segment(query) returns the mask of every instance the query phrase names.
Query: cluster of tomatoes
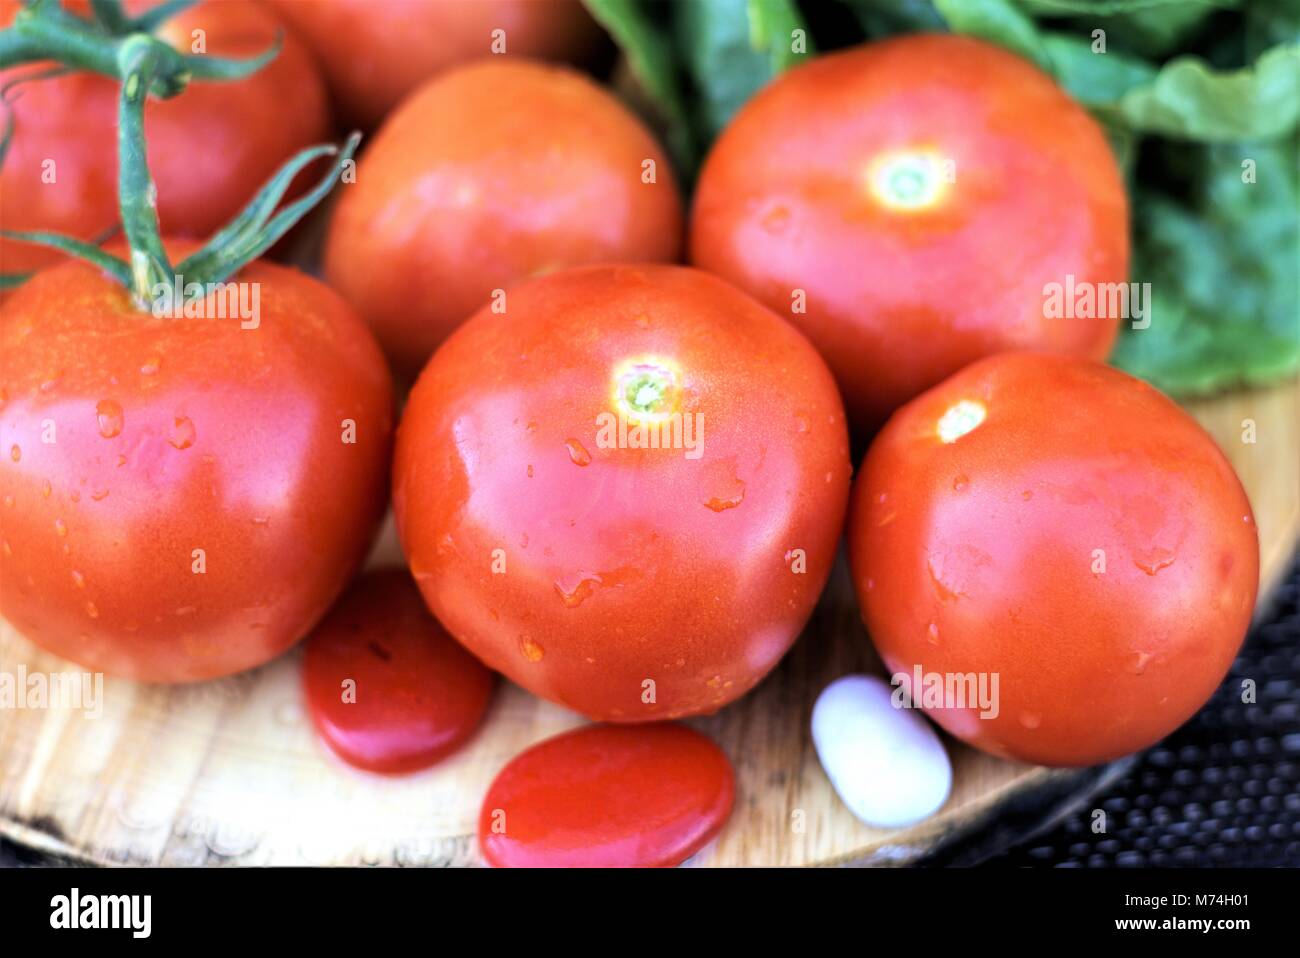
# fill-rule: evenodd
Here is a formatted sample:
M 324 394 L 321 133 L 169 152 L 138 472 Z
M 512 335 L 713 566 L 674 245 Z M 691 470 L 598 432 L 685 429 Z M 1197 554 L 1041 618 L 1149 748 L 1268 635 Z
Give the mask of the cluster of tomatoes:
M 419 601 L 405 577 L 363 578 L 321 628 L 306 661 L 317 721 L 340 753 L 379 770 L 404 770 L 439 758 L 470 734 L 490 695 L 489 669 L 596 720 L 633 724 L 705 714 L 739 698 L 771 671 L 800 633 L 825 585 L 844 533 L 867 632 L 891 673 L 999 673 L 1002 707 L 993 719 L 956 706 L 931 711 L 949 733 L 997 754 L 1048 764 L 1089 764 L 1144 747 L 1186 720 L 1222 678 L 1247 628 L 1257 588 L 1258 547 L 1249 504 L 1228 463 L 1187 414 L 1148 386 L 1104 365 L 1120 316 L 1054 318 L 1043 306 L 1048 284 L 1105 285 L 1128 280 L 1127 206 L 1121 177 L 1099 126 L 1036 68 L 987 44 L 949 36 L 915 36 L 821 56 L 780 76 L 740 111 L 705 160 L 688 215 L 669 159 L 650 131 L 608 91 L 571 65 L 590 54 L 599 34 L 577 2 L 453 3 L 200 3 L 159 28 L 182 43 L 200 29 L 212 54 L 251 55 L 291 23 L 277 60 L 244 81 L 195 86 L 145 114 L 161 223 L 181 251 L 225 221 L 288 154 L 330 134 L 331 113 L 377 129 L 328 220 L 321 281 L 263 260 L 236 277 L 259 288 L 259 322 L 151 317 L 97 269 L 1 240 L 5 271 L 36 270 L 0 313 L 0 613 L 39 646 L 94 668 L 148 682 L 195 682 L 255 667 L 284 652 L 320 622 L 362 562 L 390 496 Z M 5 229 L 54 229 L 92 240 L 115 223 L 112 79 L 74 73 L 24 84 L 1 181 Z M 347 712 L 339 676 L 363 685 L 389 683 L 378 712 Z M 395 431 L 393 373 L 416 378 Z M 730 774 L 703 802 L 730 806 Z M 870 446 L 854 479 L 850 446 Z M 693 749 L 663 732 L 663 749 Z

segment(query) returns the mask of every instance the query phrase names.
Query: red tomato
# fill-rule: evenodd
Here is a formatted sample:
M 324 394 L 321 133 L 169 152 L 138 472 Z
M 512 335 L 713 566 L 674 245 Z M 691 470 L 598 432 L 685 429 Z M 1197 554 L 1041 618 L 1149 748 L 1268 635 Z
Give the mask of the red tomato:
M 577 60 L 597 46 L 601 32 L 577 0 L 351 0 L 271 0 L 279 13 L 295 28 L 316 53 L 345 120 L 372 129 L 405 96 L 429 77 L 469 60 L 500 53 L 500 44 L 494 49 L 494 31 L 504 31 L 504 53 L 553 60 Z
M 828 576 L 841 526 L 850 471 L 843 411 L 830 374 L 807 342 L 788 324 L 717 278 L 679 266 L 606 266 L 564 270 L 514 290 L 504 316 L 485 309 L 458 330 L 431 360 L 412 392 L 399 431 L 394 470 L 394 507 L 406 555 L 427 602 L 448 630 L 484 662 L 535 693 L 598 719 L 633 722 L 711 712 L 744 694 L 776 664 L 802 629 Z
M 1102 360 L 1115 340 L 1118 319 L 1046 319 L 1044 286 L 1051 283 L 1121 283 L 1128 278 L 1127 206 L 1119 170 L 1100 127 L 1047 76 L 1011 54 L 967 37 L 915 35 L 823 56 L 780 77 L 745 106 L 717 142 L 700 175 L 691 225 L 691 261 L 732 281 L 793 321 L 807 334 L 834 370 L 855 428 L 869 431 L 899 405 L 979 357 L 1012 349 L 1044 350 Z
M 727 757 L 705 736 L 681 725 L 659 724 L 638 727 L 586 726 L 546 740 L 513 759 L 494 780 L 484 800 L 479 823 L 480 848 L 485 859 L 496 867 L 664 867 L 678 865 L 706 845 L 724 826 L 734 803 L 734 775 Z
M 353 766 L 384 773 L 408 772 L 431 766 L 459 748 L 476 729 L 485 713 L 495 676 L 454 641 L 430 615 L 417 589 L 405 569 L 385 569 L 358 578 L 305 644 L 302 679 L 312 722 L 331 749 Z
M 889 672 L 923 679 L 971 674 L 999 677 L 995 710 L 949 699 L 931 715 L 952 734 L 992 753 L 1049 765 L 1090 765 L 1142 749 L 1174 730 L 1203 704 L 1227 672 L 1249 624 L 1258 584 L 1258 541 L 1250 505 L 1229 463 L 1195 421 L 1159 392 L 1126 374 L 1088 361 L 1037 354 L 1004 354 L 975 364 L 901 408 L 873 442 L 856 481 L 848 530 L 851 565 L 866 625 Z
M 331 131 L 323 81 L 303 44 L 288 36 L 277 58 L 248 79 L 230 82 L 193 82 L 182 94 L 169 100 L 152 100 L 146 107 L 149 167 L 157 185 L 161 228 L 170 235 L 204 238 L 235 215 L 285 160 L 298 151 L 328 138 Z M 8 230 L 52 230 L 90 241 L 119 223 L 115 150 L 119 84 L 111 78 L 81 71 L 54 78 L 29 81 L 13 89 L 7 99 L 14 118 L 13 137 L 0 176 L 0 228 Z M 208 54 L 243 59 L 265 51 L 282 29 L 273 13 L 254 3 L 208 2 L 179 13 L 160 28 L 156 35 L 184 52 L 192 51 L 192 31 L 203 30 Z M 0 239 L 0 258 L 5 272 L 26 272 L 60 261 L 64 255 L 51 249 Z M 49 67 L 37 63 L 0 72 L 0 84 Z M 0 26 L 8 26 L 19 7 L 17 0 L 0 0 Z M 135 12 L 154 3 L 127 4 Z
M 491 60 L 454 71 L 422 88 L 387 121 L 361 159 L 355 184 L 345 185 L 326 240 L 325 270 L 329 280 L 372 325 L 396 366 L 414 375 L 452 329 L 489 301 L 495 291 L 561 267 L 599 262 L 674 260 L 680 250 L 682 214 L 679 195 L 666 157 L 643 126 L 608 93 L 575 71 L 524 61 Z M 644 161 L 655 163 L 655 183 L 642 182 Z
M 298 641 L 327 609 L 366 552 L 383 508 L 391 439 L 392 385 L 381 354 L 365 326 L 336 294 L 314 279 L 274 265 L 254 262 L 237 276 L 249 304 L 255 290 L 260 300 L 249 318 L 159 318 L 133 309 L 127 292 L 90 265 L 71 261 L 41 272 L 10 296 L 0 318 L 0 615 L 45 649 L 92 668 L 145 681 L 178 682 L 212 678 L 260 665 Z

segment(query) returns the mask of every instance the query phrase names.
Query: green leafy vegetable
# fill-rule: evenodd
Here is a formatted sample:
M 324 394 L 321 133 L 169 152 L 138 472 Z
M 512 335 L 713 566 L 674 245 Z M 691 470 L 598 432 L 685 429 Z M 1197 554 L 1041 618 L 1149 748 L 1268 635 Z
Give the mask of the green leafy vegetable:
M 1046 68 L 1051 66 L 1041 41 L 1041 37 L 1034 22 L 1009 0 L 982 0 L 976 3 L 965 0 L 934 0 L 935 5 L 952 31 L 971 35 L 1002 46 Z
M 803 22 L 792 0 L 713 0 L 707 3 L 674 4 L 674 34 L 698 97 L 697 126 L 705 140 L 712 140 L 730 120 L 737 109 L 781 70 L 804 58 L 805 53 L 796 51 L 795 32 L 803 29 Z M 799 48 L 806 52 L 808 47 L 805 36 Z
M 1117 48 L 1148 58 L 1161 57 L 1178 50 L 1218 10 L 1240 6 L 1240 0 L 1108 0 L 1018 0 L 1020 6 L 1031 16 L 1048 18 L 1065 15 L 1069 17 L 1068 27 L 1078 34 L 1090 36 L 1093 29 L 1104 30 L 1108 43 L 1113 40 Z
M 645 5 L 637 0 L 584 0 L 585 5 L 594 18 L 606 29 L 622 51 L 635 78 L 650 101 L 665 132 L 668 147 L 682 171 L 689 173 L 698 161 L 698 152 L 681 88 L 676 54 L 669 32 L 651 17 Z
M 1214 71 L 1196 57 L 1180 57 L 1162 68 L 1151 83 L 1131 89 L 1121 97 L 1116 107 L 1120 116 L 1132 129 L 1182 138 L 1211 142 L 1244 139 L 1272 139 L 1289 133 L 1300 117 L 1300 45 L 1276 47 L 1263 54 L 1254 66 L 1231 72 Z
M 1097 107 L 1112 106 L 1130 91 L 1151 83 L 1157 75 L 1157 70 L 1144 60 L 1119 52 L 1095 52 L 1093 41 L 1062 34 L 1045 34 L 1043 38 L 1043 46 L 1050 65 L 1049 70 L 1066 90 L 1086 106 Z
M 1181 165 L 1194 169 L 1188 202 L 1181 203 L 1153 190 L 1139 194 L 1135 211 L 1135 253 L 1132 280 L 1151 283 L 1152 309 L 1150 328 L 1127 330 L 1113 358 L 1114 363 L 1170 392 L 1189 395 L 1246 383 L 1266 382 L 1295 370 L 1300 360 L 1300 288 L 1300 231 L 1296 222 L 1300 205 L 1296 160 L 1300 139 L 1270 144 L 1221 144 L 1199 148 L 1189 164 L 1185 145 L 1165 144 L 1163 150 L 1183 153 Z
M 946 21 L 930 0 L 848 0 L 850 7 L 869 36 L 873 38 L 908 32 L 939 32 L 947 29 Z

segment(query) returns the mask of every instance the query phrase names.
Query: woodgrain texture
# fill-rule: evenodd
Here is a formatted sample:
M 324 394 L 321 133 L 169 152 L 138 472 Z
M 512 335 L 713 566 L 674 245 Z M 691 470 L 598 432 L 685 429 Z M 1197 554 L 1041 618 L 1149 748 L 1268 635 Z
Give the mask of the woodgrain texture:
M 100 717 L 60 709 L 0 711 L 0 834 L 20 843 L 92 862 L 144 864 L 349 864 L 478 865 L 474 827 L 481 797 L 498 769 L 524 747 L 584 720 L 503 682 L 484 726 L 466 748 L 433 770 L 403 778 L 385 778 L 353 770 L 339 762 L 316 740 L 303 711 L 296 652 L 252 673 L 197 686 L 168 689 L 105 678 Z M 1001 761 L 947 740 L 955 771 L 953 794 L 939 815 L 909 830 L 883 831 L 859 824 L 837 799 L 819 766 L 808 734 L 811 706 L 824 684 L 847 672 L 880 669 L 860 622 L 843 560 L 806 632 L 778 670 L 747 698 L 694 724 L 717 740 L 735 763 L 739 783 L 736 810 L 718 841 L 692 859 L 691 865 L 903 864 L 955 835 L 985 826 L 1014 798 L 1076 781 L 1070 774 Z M 1263 593 L 1276 582 L 1294 553 L 1300 512 L 1300 391 L 1294 381 L 1269 389 L 1242 392 L 1190 405 L 1237 467 L 1253 503 L 1262 539 Z M 0 672 L 69 670 L 75 668 L 40 652 L 0 622 Z M 371 561 L 382 564 L 398 558 L 390 528 Z M 1255 423 L 1255 443 L 1243 442 L 1245 420 Z

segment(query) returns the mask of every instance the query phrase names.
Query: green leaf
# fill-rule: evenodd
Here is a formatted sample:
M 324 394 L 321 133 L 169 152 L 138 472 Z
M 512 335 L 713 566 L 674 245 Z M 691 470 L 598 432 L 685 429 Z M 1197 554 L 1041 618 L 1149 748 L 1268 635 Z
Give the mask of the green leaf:
M 750 44 L 755 51 L 766 51 L 771 59 L 774 74 L 801 62 L 815 51 L 805 23 L 794 0 L 748 0 L 747 9 L 750 28 Z M 796 43 L 796 31 L 802 31 L 797 38 L 800 42 Z
M 1239 0 L 1017 0 L 1018 5 L 1028 13 L 1037 17 L 1084 15 L 1103 17 L 1150 12 L 1162 13 L 1185 6 L 1197 7 L 1233 4 Z
M 1159 58 L 1179 49 L 1218 10 L 1239 6 L 1241 0 L 1096 0 L 1017 0 L 1023 12 L 1035 17 L 1070 17 L 1070 25 L 1089 36 L 1094 29 L 1105 30 L 1108 49 L 1123 50 L 1148 58 Z
M 1086 106 L 1111 106 L 1129 91 L 1153 82 L 1158 71 L 1144 60 L 1119 52 L 1094 52 L 1092 41 L 1064 34 L 1047 33 L 1041 38 L 1050 66 L 1050 70 L 1064 89 Z
M 944 32 L 947 28 L 946 21 L 930 0 L 848 0 L 850 6 L 865 31 L 871 38 L 880 38 L 908 32 Z
M 1247 383 L 1262 383 L 1295 371 L 1300 364 L 1300 230 L 1298 223 L 1300 138 L 1273 144 L 1164 145 L 1162 159 L 1167 169 L 1176 169 L 1175 157 L 1193 168 L 1186 205 L 1162 193 L 1144 192 L 1136 196 L 1133 281 L 1151 283 L 1153 307 L 1149 329 L 1125 328 L 1112 361 L 1173 394 L 1197 394 Z M 1253 160 L 1255 183 L 1243 182 L 1243 163 Z
M 1243 12 L 1245 22 L 1244 27 L 1245 55 L 1252 61 L 1269 48 L 1279 45 L 1300 43 L 1300 0 L 1254 0 Z
M 805 27 L 791 0 L 713 0 L 706 2 L 674 4 L 674 36 L 698 96 L 696 120 L 704 141 L 711 141 L 730 120 L 736 111 L 757 91 L 788 66 L 804 58 L 804 54 L 793 51 L 793 32 Z
M 636 0 L 583 0 L 584 5 L 598 23 L 606 29 L 625 56 L 632 73 L 650 100 L 665 128 L 668 147 L 680 168 L 686 171 L 694 169 L 699 152 L 691 129 L 690 117 L 679 83 L 675 53 L 669 29 L 653 20 L 644 5 Z
M 1051 63 L 1043 44 L 1036 23 L 1009 0 L 934 0 L 935 5 L 953 31 L 973 36 L 1001 46 L 1028 59 L 1046 69 L 1050 69 Z
M 1233 71 L 1215 71 L 1197 57 L 1179 57 L 1163 67 L 1151 84 L 1128 91 L 1118 102 L 1116 115 L 1133 129 L 1184 139 L 1212 142 L 1277 138 L 1292 130 L 1300 117 L 1300 45 L 1286 45 L 1268 50 L 1253 66 Z

